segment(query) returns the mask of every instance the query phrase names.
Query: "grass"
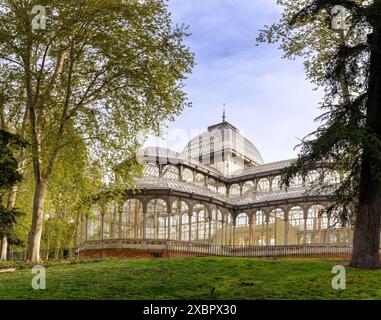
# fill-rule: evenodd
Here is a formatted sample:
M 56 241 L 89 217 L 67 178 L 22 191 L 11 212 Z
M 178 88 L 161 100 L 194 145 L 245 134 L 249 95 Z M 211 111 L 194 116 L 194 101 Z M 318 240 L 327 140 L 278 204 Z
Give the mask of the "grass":
M 381 299 L 381 270 L 359 270 L 346 268 L 346 290 L 334 290 L 331 286 L 332 276 L 331 270 L 334 265 L 345 265 L 347 261 L 327 259 L 287 259 L 271 260 L 244 258 L 188 258 L 174 260 L 160 259 L 118 260 L 114 259 L 82 260 L 61 264 L 46 264 L 46 290 L 32 290 L 31 281 L 34 276 L 31 272 L 31 265 L 19 263 L 14 273 L 0 273 L 0 299 L 151 299 L 155 300 L 170 299 L 359 299 Z M 13 265 L 11 263 L 1 263 L 0 268 Z M 213 296 L 210 291 L 216 288 Z

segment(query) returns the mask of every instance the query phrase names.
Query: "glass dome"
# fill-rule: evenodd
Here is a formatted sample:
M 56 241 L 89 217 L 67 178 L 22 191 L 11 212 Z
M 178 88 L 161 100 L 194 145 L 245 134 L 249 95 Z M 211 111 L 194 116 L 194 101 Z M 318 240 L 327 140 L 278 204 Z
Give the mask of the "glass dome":
M 197 136 L 190 141 L 181 153 L 184 158 L 190 160 L 197 160 L 205 165 L 209 165 L 219 170 L 229 177 L 235 171 L 263 164 L 263 159 L 258 149 L 249 140 L 239 133 L 239 130 L 228 122 L 224 121 L 224 122 L 208 127 L 207 131 Z

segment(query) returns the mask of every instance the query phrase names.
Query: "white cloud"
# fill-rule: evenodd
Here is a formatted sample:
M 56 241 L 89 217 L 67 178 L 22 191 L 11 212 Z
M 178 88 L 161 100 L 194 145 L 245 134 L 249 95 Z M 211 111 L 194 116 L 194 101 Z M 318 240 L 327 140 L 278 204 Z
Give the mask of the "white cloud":
M 169 129 L 180 129 L 185 131 L 178 140 L 168 142 L 152 139 L 145 145 L 165 145 L 179 151 L 186 145 L 186 138 L 193 136 L 203 128 L 221 121 L 222 103 L 227 103 L 227 120 L 240 129 L 240 131 L 256 145 L 266 162 L 275 161 L 294 157 L 298 154 L 292 150 L 298 142 L 298 138 L 302 138 L 315 129 L 317 124 L 312 121 L 320 113 L 317 109 L 321 94 L 312 90 L 313 86 L 306 81 L 301 61 L 287 61 L 281 59 L 281 54 L 275 46 L 265 46 L 255 47 L 255 37 L 264 24 L 270 24 L 276 21 L 280 11 L 273 0 L 172 0 L 170 6 L 176 21 L 190 24 L 193 35 L 187 42 L 196 53 L 197 65 L 187 84 L 186 89 L 194 107 L 183 112 L 176 122 L 170 124 Z

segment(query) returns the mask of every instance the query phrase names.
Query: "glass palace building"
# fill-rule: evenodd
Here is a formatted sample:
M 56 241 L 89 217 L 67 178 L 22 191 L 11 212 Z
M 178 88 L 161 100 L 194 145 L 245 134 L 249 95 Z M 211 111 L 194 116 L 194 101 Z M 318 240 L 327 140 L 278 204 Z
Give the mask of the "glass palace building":
M 181 154 L 165 148 L 149 147 L 140 151 L 139 156 L 144 165 L 144 175 L 136 180 L 136 189 L 124 190 L 123 199 L 102 205 L 94 204 L 88 212 L 82 214 L 78 235 L 78 245 L 80 252 L 96 252 L 101 249 L 116 254 L 133 250 L 154 250 L 168 244 L 274 246 L 351 243 L 352 239 L 352 229 L 331 219 L 323 209 L 331 204 L 330 197 L 341 177 L 337 172 L 330 171 L 322 166 L 313 169 L 306 176 L 295 178 L 288 187 L 284 187 L 281 182 L 282 170 L 290 166 L 294 159 L 265 164 L 260 153 L 253 143 L 241 135 L 237 128 L 225 120 L 220 123 L 209 127 L 206 132 L 194 138 L 186 145 Z

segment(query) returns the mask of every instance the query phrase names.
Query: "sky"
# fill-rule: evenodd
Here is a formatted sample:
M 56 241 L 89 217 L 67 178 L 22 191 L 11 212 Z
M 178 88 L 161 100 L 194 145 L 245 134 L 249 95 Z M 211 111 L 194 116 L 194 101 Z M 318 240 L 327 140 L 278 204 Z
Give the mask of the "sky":
M 223 104 L 226 104 L 226 120 L 238 128 L 259 150 L 266 163 L 289 159 L 297 157 L 297 152 L 294 148 L 304 136 L 315 130 L 318 124 L 313 120 L 319 115 L 318 104 L 322 94 L 313 90 L 314 86 L 306 80 L 302 61 L 282 59 L 282 53 L 276 45 L 263 44 L 256 46 L 256 38 L 260 30 L 278 20 L 282 9 L 276 5 L 276 0 L 169 0 L 169 8 L 174 23 L 189 25 L 191 36 L 184 41 L 195 54 L 197 64 L 188 79 L 184 89 L 194 107 L 185 109 L 182 114 L 169 124 L 163 138 L 150 137 L 144 146 L 160 145 L 181 152 L 188 141 L 211 125 L 222 121 Z

